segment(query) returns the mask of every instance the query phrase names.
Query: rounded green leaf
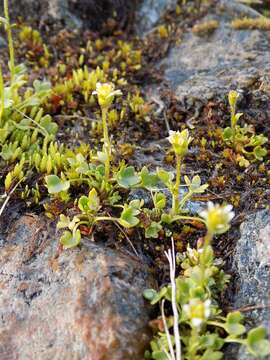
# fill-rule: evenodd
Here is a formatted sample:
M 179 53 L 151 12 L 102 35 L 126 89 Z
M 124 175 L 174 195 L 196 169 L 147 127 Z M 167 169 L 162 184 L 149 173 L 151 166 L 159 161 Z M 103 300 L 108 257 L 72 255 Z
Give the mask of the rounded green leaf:
M 90 211 L 89 210 L 89 198 L 86 196 L 81 196 L 78 202 L 78 206 L 81 211 L 84 212 Z
M 226 331 L 231 335 L 237 336 L 242 334 L 246 331 L 245 326 L 243 326 L 240 322 L 242 321 L 243 317 L 239 311 L 235 311 L 235 312 L 230 313 L 227 315 L 225 327 Z
M 224 141 L 227 141 L 232 139 L 233 135 L 233 130 L 229 127 L 228 127 L 224 129 L 223 133 L 223 137 Z
M 139 224 L 139 219 L 135 216 L 139 214 L 139 210 L 136 210 L 130 207 L 126 208 L 122 211 L 119 221 L 121 225 L 127 228 L 130 228 L 135 226 Z
M 134 167 L 130 166 L 131 167 L 124 167 L 118 172 L 117 177 L 117 181 L 119 185 L 125 188 L 129 188 L 138 184 L 139 184 L 140 180 L 140 179 L 135 172 L 135 171 Z
M 70 182 L 68 181 L 61 180 L 57 175 L 48 175 L 50 176 L 46 176 L 45 180 L 47 185 L 48 191 L 51 194 L 55 194 L 63 191 L 67 191 L 68 190 L 70 186 Z
M 145 229 L 145 237 L 148 238 L 158 238 L 159 234 L 159 231 L 162 230 L 162 226 L 158 223 L 153 221 L 154 222 L 151 222 L 150 226 Z
M 81 238 L 81 235 L 79 230 L 76 230 L 76 231 L 72 233 L 68 231 L 65 231 L 62 236 L 60 240 L 60 242 L 66 250 L 67 249 L 72 248 L 78 246 L 80 242 Z
M 141 185 L 145 188 L 153 191 L 158 189 L 157 187 L 159 180 L 158 176 L 155 174 L 151 174 L 147 168 L 146 167 L 142 167 L 144 168 L 141 171 Z
M 266 356 L 270 354 L 270 343 L 269 341 L 265 339 L 266 335 L 266 331 L 264 327 L 257 327 L 257 328 L 250 330 L 248 334 L 247 341 L 247 345 L 248 349 L 253 355 L 262 357 Z
M 150 301 L 152 301 L 155 297 L 157 295 L 157 291 L 153 289 L 148 289 L 144 290 L 143 294 L 144 298 Z

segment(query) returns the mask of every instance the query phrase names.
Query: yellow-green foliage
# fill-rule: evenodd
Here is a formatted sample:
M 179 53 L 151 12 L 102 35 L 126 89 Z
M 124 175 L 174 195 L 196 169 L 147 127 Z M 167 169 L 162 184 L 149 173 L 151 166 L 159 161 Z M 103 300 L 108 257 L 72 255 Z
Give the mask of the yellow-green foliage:
M 210 20 L 205 22 L 199 23 L 193 26 L 192 31 L 194 34 L 199 35 L 203 35 L 211 33 L 215 31 L 219 26 L 219 25 L 218 21 L 214 20 Z
M 86 66 L 82 69 L 74 70 L 71 78 L 61 83 L 56 84 L 53 89 L 53 93 L 61 96 L 65 102 L 73 101 L 73 96 L 75 92 L 80 93 L 84 98 L 85 102 L 89 101 L 91 97 L 91 93 L 96 89 L 96 84 L 99 82 L 106 82 L 106 76 L 103 70 L 98 67 L 96 70 L 90 71 Z
M 48 67 L 51 55 L 47 46 L 43 42 L 43 40 L 39 31 L 35 30 L 30 26 L 23 25 L 20 31 L 18 36 L 21 44 L 27 49 L 25 55 L 29 63 L 34 65 L 38 64 L 43 67 Z
M 249 29 L 250 30 L 256 30 L 256 29 L 265 31 L 269 31 L 270 29 L 270 19 L 262 16 L 261 17 L 255 18 L 250 18 L 246 17 L 241 19 L 234 19 L 231 24 L 231 25 L 234 29 L 241 30 Z

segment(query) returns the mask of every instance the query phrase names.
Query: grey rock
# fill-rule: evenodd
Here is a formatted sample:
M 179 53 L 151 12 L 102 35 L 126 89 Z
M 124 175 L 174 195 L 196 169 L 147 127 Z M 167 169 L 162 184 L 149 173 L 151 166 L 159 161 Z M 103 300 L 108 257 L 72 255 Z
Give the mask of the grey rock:
M 216 19 L 219 23 L 219 27 L 212 33 L 200 36 L 189 31 L 184 36 L 179 45 L 172 48 L 168 56 L 161 62 L 160 66 L 165 72 L 165 77 L 176 94 L 176 97 L 181 101 L 188 99 L 200 100 L 205 103 L 214 97 L 223 97 L 232 87 L 240 89 L 249 88 L 255 83 L 263 79 L 268 76 L 270 68 L 270 42 L 267 32 L 255 30 L 234 30 L 231 26 L 231 21 L 240 15 L 253 16 L 260 15 L 255 11 L 243 5 L 237 5 L 235 1 L 226 1 L 222 2 L 209 12 L 200 22 Z
M 136 27 L 139 34 L 145 33 L 153 28 L 158 21 L 159 21 L 166 11 L 171 10 L 175 8 L 177 4 L 177 0 L 144 0 L 138 10 L 137 13 Z
M 248 217 L 245 222 L 241 224 L 241 236 L 237 244 L 233 262 L 233 266 L 238 276 L 236 281 L 237 289 L 234 300 L 233 308 L 239 308 L 251 305 L 262 305 L 266 308 L 257 309 L 245 314 L 248 317 L 250 325 L 255 326 L 263 325 L 266 329 L 269 337 L 270 337 L 270 259 L 270 209 L 258 212 Z M 231 347 L 226 355 L 225 359 L 230 360 L 250 360 L 255 359 L 242 348 Z
M 10 227 L 8 236 L 1 242 L 0 255 L 0 360 L 26 359 L 53 360 L 118 360 L 129 359 L 142 360 L 145 348 L 149 342 L 151 333 L 148 328 L 150 311 L 149 304 L 142 298 L 143 289 L 156 286 L 146 266 L 141 262 L 102 246 L 97 245 L 86 239 L 81 247 L 67 251 L 59 251 L 57 238 L 53 229 L 48 226 L 47 221 L 33 215 L 24 215 Z
M 0 49 L 3 48 L 4 48 L 8 45 L 7 44 L 3 37 L 0 36 Z
M 31 25 L 35 23 L 40 27 L 44 25 L 53 25 L 57 24 L 62 26 L 64 25 L 70 28 L 79 28 L 83 26 L 99 30 L 104 21 L 113 15 L 114 11 L 117 15 L 117 17 L 122 23 L 127 18 L 130 10 L 134 8 L 136 1 L 114 0 L 101 0 L 97 1 L 93 0 L 9 0 L 10 13 L 13 18 L 20 16 L 26 21 L 31 21 Z M 2 0 L 0 3 L 0 12 L 4 11 L 3 10 Z

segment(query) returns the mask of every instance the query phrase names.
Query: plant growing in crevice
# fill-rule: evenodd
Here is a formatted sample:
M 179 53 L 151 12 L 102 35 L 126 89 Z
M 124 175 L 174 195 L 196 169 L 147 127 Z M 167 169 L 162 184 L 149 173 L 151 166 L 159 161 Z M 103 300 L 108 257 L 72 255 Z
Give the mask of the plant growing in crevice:
M 44 114 L 42 106 L 50 94 L 51 88 L 49 81 L 43 81 L 35 80 L 32 86 L 27 86 L 27 73 L 24 64 L 15 65 L 15 58 L 12 31 L 13 26 L 10 22 L 8 8 L 8 1 L 4 0 L 4 17 L 0 19 L 6 30 L 8 39 L 9 57 L 10 81 L 4 84 L 1 68 L 0 71 L 0 158 L 1 164 L 8 165 L 3 172 L 3 177 L 6 193 L 13 191 L 13 185 L 26 180 L 28 176 L 33 173 L 34 168 L 40 170 L 39 166 L 43 163 L 42 167 L 45 167 L 47 172 L 56 171 L 49 158 L 45 165 L 43 157 L 46 150 L 54 140 L 58 128 L 57 124 L 53 122 L 51 116 Z M 27 192 L 22 195 L 25 196 Z
M 115 90 L 113 83 L 106 83 L 102 84 L 97 82 L 97 87 L 93 94 L 97 95 L 99 105 L 101 109 L 102 120 L 103 130 L 103 151 L 98 154 L 99 159 L 101 159 L 105 166 L 105 182 L 108 183 L 110 176 L 110 169 L 111 159 L 112 155 L 111 144 L 109 136 L 107 120 L 108 115 L 108 111 L 114 100 L 115 96 L 119 96 L 123 93 L 119 90 Z
M 64 215 L 60 215 L 60 220 L 57 225 L 58 229 L 69 228 L 63 234 L 60 241 L 64 248 L 71 248 L 78 245 L 81 239 L 81 233 L 79 229 L 80 226 L 84 225 L 91 229 L 89 231 L 90 234 L 94 225 L 100 221 L 110 221 L 117 223 L 125 228 L 132 228 L 139 224 L 139 220 L 137 217 L 144 202 L 139 200 L 134 200 L 129 203 L 122 206 L 117 205 L 123 209 L 119 217 L 105 216 L 99 213 L 101 202 L 95 187 L 89 192 L 88 196 L 81 196 L 78 201 L 78 208 L 80 209 L 80 213 L 76 215 L 71 219 Z
M 245 125 L 244 127 L 239 126 L 238 124 L 240 117 L 244 114 L 236 112 L 237 101 L 239 97 L 239 93 L 233 90 L 229 92 L 228 98 L 231 112 L 231 126 L 224 129 L 223 134 L 223 139 L 225 143 L 235 151 L 236 155 L 236 160 L 240 165 L 245 167 L 249 166 L 250 162 L 263 161 L 263 159 L 267 154 L 267 150 L 263 146 L 268 140 L 263 134 L 257 135 L 252 126 Z
M 239 311 L 231 312 L 224 317 L 218 303 L 218 296 L 229 279 L 220 268 L 220 263 L 215 259 L 211 243 L 214 235 L 221 234 L 227 231 L 234 214 L 231 206 L 214 205 L 210 203 L 207 209 L 200 214 L 205 220 L 207 231 L 203 244 L 199 241 L 196 249 L 192 249 L 188 246 L 185 254 L 179 256 L 178 261 L 182 269 L 181 274 L 175 278 L 175 265 L 171 251 L 166 254 L 170 264 L 170 284 L 162 288 L 159 292 L 149 289 L 144 292 L 144 296 L 154 304 L 161 303 L 161 316 L 163 325 L 151 343 L 151 351 L 145 352 L 145 359 L 166 360 L 180 359 L 191 360 L 218 360 L 223 357 L 222 348 L 226 343 L 237 343 L 245 346 L 250 353 L 258 358 L 270 354 L 270 343 L 265 339 L 266 333 L 265 329 L 261 327 L 253 329 L 248 332 L 242 323 L 243 317 Z M 165 315 L 165 302 L 172 305 L 172 315 Z M 172 248 L 174 253 L 174 245 Z
M 175 182 L 172 187 L 168 187 L 172 195 L 172 207 L 171 212 L 172 216 L 179 214 L 179 191 L 181 179 L 181 165 L 183 158 L 186 154 L 188 150 L 189 145 L 192 140 L 187 129 L 186 129 L 181 132 L 170 131 L 170 135 L 168 139 L 172 146 L 176 159 L 176 178 Z

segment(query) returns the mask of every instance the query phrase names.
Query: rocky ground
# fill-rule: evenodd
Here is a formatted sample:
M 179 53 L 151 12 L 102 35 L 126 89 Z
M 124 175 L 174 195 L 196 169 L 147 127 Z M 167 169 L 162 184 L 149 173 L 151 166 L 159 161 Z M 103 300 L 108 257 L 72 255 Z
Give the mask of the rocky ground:
M 105 0 L 98 5 L 91 1 L 73 0 L 10 1 L 11 14 L 40 29 L 46 42 L 54 54 L 48 69 L 33 66 L 34 61 L 29 61 L 29 49 L 17 42 L 17 56 L 22 60 L 27 57 L 34 77 L 48 76 L 56 80 L 55 63 L 69 58 L 69 67 L 78 66 L 77 60 L 71 58 L 78 55 L 87 40 L 105 36 L 108 47 L 115 47 L 113 37 L 127 39 L 143 49 L 142 68 L 135 74 L 130 75 L 130 81 L 141 89 L 152 112 L 147 123 L 138 124 L 131 121 L 113 132 L 116 148 L 129 163 L 137 166 L 148 165 L 151 170 L 158 166 L 173 169 L 168 157 L 168 145 L 165 139 L 169 128 L 176 129 L 187 126 L 194 131 L 194 141 L 184 169 L 184 174 L 198 174 L 210 185 L 206 194 L 189 203 L 188 208 L 191 213 L 197 214 L 207 201 L 225 201 L 234 205 L 236 213 L 230 231 L 217 239 L 215 243 L 216 255 L 224 260 L 226 270 L 233 275 L 233 282 L 221 299 L 223 310 L 240 309 L 246 314 L 248 326 L 264 324 L 270 335 L 270 244 L 270 199 L 269 152 L 262 164 L 252 164 L 244 170 L 223 156 L 217 128 L 227 126 L 229 121 L 227 95 L 230 89 L 236 89 L 240 92 L 239 111 L 244 112 L 243 121 L 254 126 L 256 131 L 270 137 L 270 32 L 259 29 L 236 30 L 230 25 L 233 19 L 245 16 L 257 18 L 265 8 L 252 8 L 232 0 L 215 1 L 200 10 L 176 14 L 177 0 L 145 0 L 140 3 Z M 142 294 L 146 288 L 157 288 L 168 281 L 168 268 L 164 253 L 171 243 L 161 238 L 147 241 L 147 247 L 139 236 L 134 236 L 135 253 L 126 240 L 112 241 L 114 233 L 99 231 L 94 243 L 85 238 L 80 248 L 64 251 L 58 245 L 59 235 L 55 228 L 55 219 L 49 220 L 44 216 L 42 206 L 28 206 L 14 196 L 0 219 L 0 360 L 41 359 L 141 360 L 151 338 L 150 320 L 156 317 L 157 311 L 144 300 Z M 59 137 L 72 145 L 88 136 L 85 127 L 71 120 L 69 133 L 62 127 Z M 74 110 L 82 116 L 93 116 L 78 100 L 78 105 L 53 111 L 53 115 L 60 125 L 72 116 Z M 226 349 L 225 359 L 245 360 L 252 358 L 236 346 Z M 194 25 L 217 20 L 217 29 L 196 33 Z M 201 235 L 201 229 L 194 229 L 188 234 L 191 244 Z M 161 36 L 157 26 L 165 24 L 170 32 L 165 36 Z M 145 192 L 141 191 L 129 195 L 134 198 L 143 198 L 148 202 Z M 5 40 L 0 38 L 4 60 L 7 52 Z M 179 250 L 186 242 L 185 233 L 181 232 Z M 207 145 L 202 148 L 200 139 L 205 137 Z M 110 20 L 114 9 L 119 16 Z M 127 144 L 133 146 L 133 151 L 129 154 Z M 95 134 L 90 142 L 95 143 Z

